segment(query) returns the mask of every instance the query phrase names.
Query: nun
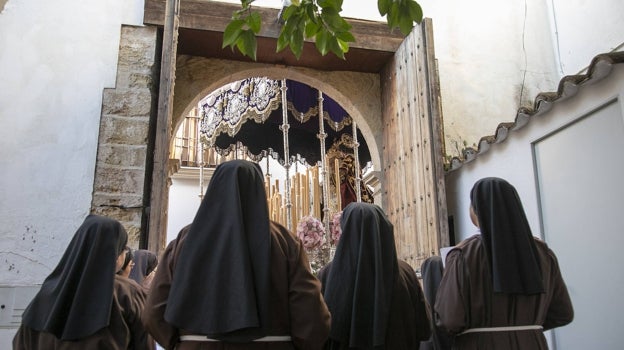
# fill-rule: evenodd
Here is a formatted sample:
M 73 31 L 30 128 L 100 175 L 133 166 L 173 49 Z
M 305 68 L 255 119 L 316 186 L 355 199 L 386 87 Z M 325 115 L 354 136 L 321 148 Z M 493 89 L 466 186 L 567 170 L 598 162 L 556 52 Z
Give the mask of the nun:
M 140 285 L 147 290 L 149 290 L 156 269 L 158 264 L 158 259 L 155 253 L 148 250 L 143 249 L 139 249 L 134 251 L 133 256 L 134 266 L 130 272 L 129 277 L 135 281 Z
M 13 350 L 84 349 L 112 349 L 117 350 L 136 349 L 140 350 L 153 349 L 155 345 L 141 324 L 140 317 L 145 301 L 145 294 L 133 281 L 116 274 L 124 262 L 126 254 L 127 233 L 119 221 L 96 215 L 89 215 L 78 229 L 57 266 L 44 281 L 40 289 L 23 313 L 22 322 L 13 341 Z
M 214 172 L 205 195 L 192 223 L 180 231 L 179 235 L 167 247 L 161 258 L 147 301 L 143 321 L 149 331 L 161 346 L 168 350 L 219 349 L 265 349 L 282 350 L 305 349 L 313 350 L 322 348 L 329 330 L 330 316 L 320 292 L 320 283 L 312 273 L 301 241 L 283 226 L 269 220 L 268 209 L 262 172 L 257 164 L 242 160 L 233 160 L 219 165 Z
M 533 236 L 519 196 L 515 188 L 503 178 L 489 177 L 477 180 L 470 193 L 470 213 L 473 224 L 480 229 L 480 233 L 466 239 L 449 251 L 446 260 L 444 273 L 437 292 L 435 306 L 436 324 L 454 336 L 454 349 L 506 349 L 510 350 L 527 349 L 549 349 L 543 331 L 569 324 L 573 319 L 573 307 L 554 252 L 541 240 Z
M 333 260 L 318 273 L 323 286 L 323 295 L 332 316 L 331 330 L 325 349 L 330 350 L 362 349 L 391 350 L 417 350 L 421 341 L 428 339 L 430 335 L 430 319 L 422 290 L 414 270 L 408 263 L 397 258 L 393 228 L 382 209 L 373 204 L 353 202 L 346 206 L 341 217 L 341 226 L 342 232 Z

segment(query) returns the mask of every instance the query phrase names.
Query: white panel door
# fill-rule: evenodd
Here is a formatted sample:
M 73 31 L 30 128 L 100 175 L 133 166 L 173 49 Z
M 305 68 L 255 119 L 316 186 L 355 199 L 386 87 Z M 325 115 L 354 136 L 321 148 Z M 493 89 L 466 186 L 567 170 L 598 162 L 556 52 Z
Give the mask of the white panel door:
M 554 331 L 554 345 L 558 350 L 591 349 L 621 349 L 624 341 L 624 254 L 624 125 L 620 101 L 613 101 L 573 123 L 534 143 L 534 153 L 542 220 L 542 227 L 545 240 L 558 257 L 560 266 L 574 304 L 575 318 L 571 324 Z

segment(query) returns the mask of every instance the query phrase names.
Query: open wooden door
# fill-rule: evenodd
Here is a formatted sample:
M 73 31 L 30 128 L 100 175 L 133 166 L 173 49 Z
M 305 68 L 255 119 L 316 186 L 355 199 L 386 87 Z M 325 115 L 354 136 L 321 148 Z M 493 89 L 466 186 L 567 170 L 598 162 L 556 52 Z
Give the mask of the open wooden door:
M 158 105 L 156 125 L 155 142 L 153 154 L 153 169 L 151 187 L 151 204 L 149 210 L 148 249 L 153 252 L 160 253 L 165 247 L 167 232 L 168 197 L 170 184 L 169 175 L 169 145 L 172 132 L 172 126 L 173 104 L 177 51 L 179 22 L 180 0 L 166 0 L 165 26 L 163 30 L 163 41 L 160 76 Z
M 448 246 L 448 228 L 443 163 L 441 116 L 438 77 L 433 47 L 432 23 L 430 19 L 424 19 L 421 25 L 414 28 L 411 34 L 406 37 L 392 59 L 381 72 L 383 132 L 382 171 L 382 204 L 390 220 L 394 225 L 398 257 L 409 263 L 418 270 L 423 260 L 432 255 L 438 255 L 440 247 Z

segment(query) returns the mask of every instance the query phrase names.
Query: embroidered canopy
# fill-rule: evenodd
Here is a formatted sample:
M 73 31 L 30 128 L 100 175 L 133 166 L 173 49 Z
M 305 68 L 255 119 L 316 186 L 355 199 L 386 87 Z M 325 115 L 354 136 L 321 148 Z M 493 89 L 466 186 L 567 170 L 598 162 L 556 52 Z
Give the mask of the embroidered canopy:
M 222 155 L 227 154 L 234 150 L 238 141 L 244 145 L 250 158 L 258 161 L 269 154 L 284 164 L 284 147 L 282 127 L 283 123 L 281 88 L 280 81 L 262 77 L 255 77 L 238 81 L 227 86 L 208 96 L 202 103 L 202 118 L 201 125 L 202 141 L 209 147 L 213 147 Z M 289 155 L 298 155 L 311 165 L 321 160 L 320 150 L 318 112 L 318 90 L 303 83 L 292 80 L 286 80 L 286 94 L 289 129 Z M 338 142 L 347 147 L 353 147 L 352 119 L 338 103 L 323 93 L 323 115 L 325 134 L 325 149 L 329 149 Z M 370 159 L 370 154 L 362 134 L 357 129 L 357 140 L 359 144 L 359 156 L 360 164 L 366 164 Z

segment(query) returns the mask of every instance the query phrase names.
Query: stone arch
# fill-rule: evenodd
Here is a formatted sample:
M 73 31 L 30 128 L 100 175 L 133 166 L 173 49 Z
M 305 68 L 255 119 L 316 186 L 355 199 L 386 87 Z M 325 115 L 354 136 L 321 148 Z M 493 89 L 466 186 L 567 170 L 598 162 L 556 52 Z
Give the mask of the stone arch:
M 266 76 L 273 79 L 285 78 L 300 81 L 320 90 L 330 96 L 344 108 L 358 125 L 369 147 L 372 161 L 376 169 L 380 169 L 381 163 L 380 145 L 382 141 L 381 102 L 381 95 L 379 75 L 367 73 L 347 72 L 328 72 L 311 69 L 231 61 L 216 59 L 196 57 L 179 57 L 176 72 L 176 80 L 173 109 L 172 130 L 176 130 L 183 119 L 200 100 L 213 91 L 229 83 L 254 76 Z

